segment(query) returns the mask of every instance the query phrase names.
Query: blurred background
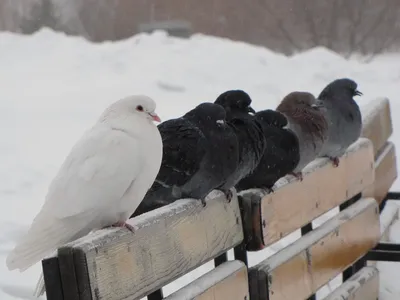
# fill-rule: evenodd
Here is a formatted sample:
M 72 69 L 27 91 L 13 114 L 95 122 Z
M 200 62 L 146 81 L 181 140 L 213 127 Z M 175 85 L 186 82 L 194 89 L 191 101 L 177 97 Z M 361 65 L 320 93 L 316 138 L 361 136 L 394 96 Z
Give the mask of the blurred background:
M 318 46 L 324 46 L 347 57 L 356 52 L 367 55 L 367 59 L 371 59 L 377 54 L 398 49 L 400 45 L 400 0 L 338 0 L 332 1 L 310 0 L 177 0 L 160 1 L 156 0 L 20 0 L 0 0 L 0 30 L 30 34 L 44 26 L 73 35 L 78 35 L 95 42 L 109 40 L 113 41 L 127 38 L 144 31 L 149 32 L 155 29 L 164 29 L 171 35 L 187 37 L 194 33 L 202 33 L 265 46 L 270 49 L 288 55 Z

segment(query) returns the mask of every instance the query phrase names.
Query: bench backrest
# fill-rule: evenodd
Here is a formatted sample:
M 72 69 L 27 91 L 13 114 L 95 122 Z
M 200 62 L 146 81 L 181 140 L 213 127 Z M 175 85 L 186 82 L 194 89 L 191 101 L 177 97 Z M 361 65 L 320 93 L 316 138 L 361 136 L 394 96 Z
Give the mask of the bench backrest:
M 110 229 L 100 230 L 60 248 L 56 256 L 42 261 L 48 300 L 139 299 L 159 289 L 192 270 L 235 247 L 236 260 L 223 263 L 193 282 L 165 298 L 169 300 L 186 299 L 242 299 L 253 300 L 304 299 L 308 297 L 363 256 L 380 241 L 381 234 L 378 204 L 385 196 L 397 175 L 395 149 L 394 145 L 387 141 L 392 132 L 389 99 L 378 99 L 363 110 L 363 137 L 350 147 L 335 169 L 327 159 L 317 159 L 305 169 L 303 182 L 295 180 L 290 176 L 281 179 L 274 193 L 268 194 L 260 190 L 249 190 L 235 195 L 229 204 L 222 194 L 216 191 L 209 195 L 205 208 L 199 201 L 183 199 L 129 221 L 137 228 L 134 234 L 124 229 Z M 290 245 L 254 266 L 246 267 L 245 251 L 258 251 L 278 241 L 294 231 L 310 225 L 312 221 L 332 209 L 339 206 L 341 211 L 316 229 L 307 233 Z M 378 273 L 374 267 L 365 267 L 326 299 L 362 299 L 363 292 L 377 293 Z

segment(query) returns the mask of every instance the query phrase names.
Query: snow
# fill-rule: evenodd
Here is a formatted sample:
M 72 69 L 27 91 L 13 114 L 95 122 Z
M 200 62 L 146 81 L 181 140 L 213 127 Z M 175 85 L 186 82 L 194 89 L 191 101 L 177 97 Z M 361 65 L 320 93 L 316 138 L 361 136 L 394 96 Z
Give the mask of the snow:
M 288 58 L 266 49 L 224 39 L 197 34 L 187 40 L 172 38 L 160 31 L 150 35 L 143 34 L 115 43 L 92 44 L 79 37 L 71 37 L 44 29 L 30 36 L 7 33 L 0 33 L 0 136 L 5 140 L 0 145 L 0 192 L 3 205 L 0 214 L 0 300 L 29 299 L 40 272 L 40 263 L 23 273 L 7 271 L 4 263 L 7 253 L 11 250 L 19 236 L 24 232 L 41 205 L 49 183 L 71 147 L 84 131 L 93 124 L 105 107 L 114 101 L 129 94 L 147 94 L 158 102 L 158 114 L 163 120 L 180 115 L 202 101 L 213 101 L 221 93 L 229 89 L 245 89 L 253 99 L 255 109 L 274 108 L 282 97 L 294 90 L 305 90 L 317 94 L 330 81 L 339 77 L 351 77 L 359 83 L 359 88 L 365 95 L 358 100 L 361 107 L 378 97 L 388 97 L 391 101 L 392 115 L 396 116 L 400 109 L 400 103 L 397 98 L 400 90 L 400 55 L 392 54 L 378 57 L 368 64 L 356 59 L 346 60 L 337 54 L 320 47 Z M 380 263 L 381 275 L 381 300 L 400 299 L 400 289 L 395 279 L 400 272 L 394 263 Z M 297 232 L 262 251 L 250 254 L 249 259 L 251 266 L 294 241 L 298 236 Z M 167 295 L 212 268 L 214 264 L 208 263 L 166 287 L 164 291 Z M 400 220 L 391 225 L 389 236 L 390 240 L 400 242 Z M 395 131 L 391 141 L 400 140 L 400 118 L 393 117 Z M 392 189 L 399 190 L 400 184 L 398 179 Z M 325 295 L 330 288 L 321 289 L 320 295 Z M 332 217 L 333 209 L 328 216 Z

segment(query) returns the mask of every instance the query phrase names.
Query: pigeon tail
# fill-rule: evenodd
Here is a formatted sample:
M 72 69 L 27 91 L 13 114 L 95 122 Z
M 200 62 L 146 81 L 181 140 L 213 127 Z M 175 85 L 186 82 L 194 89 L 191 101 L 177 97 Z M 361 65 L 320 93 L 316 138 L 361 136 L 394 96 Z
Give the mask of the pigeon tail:
M 38 298 L 44 294 L 45 292 L 45 286 L 43 274 L 42 272 L 38 281 L 33 295 L 34 295 L 34 297 Z
M 40 221 L 40 217 L 35 219 L 28 233 L 21 239 L 17 245 L 8 256 L 6 260 L 6 264 L 9 270 L 20 269 L 20 271 L 24 271 L 47 256 L 59 247 L 88 233 L 91 230 L 86 230 L 87 221 L 81 220 L 75 218 L 71 219 L 57 220 L 46 220 L 46 224 L 42 221 Z

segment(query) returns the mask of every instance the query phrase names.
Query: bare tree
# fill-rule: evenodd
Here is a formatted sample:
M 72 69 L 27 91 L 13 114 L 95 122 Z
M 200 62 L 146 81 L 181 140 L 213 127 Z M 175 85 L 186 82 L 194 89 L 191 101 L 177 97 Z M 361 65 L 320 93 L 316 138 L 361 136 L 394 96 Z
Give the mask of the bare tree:
M 21 27 L 25 32 L 44 25 L 72 34 L 79 34 L 93 41 L 117 40 L 129 37 L 139 32 L 141 23 L 176 21 L 188 21 L 195 32 L 220 36 L 266 46 L 272 50 L 288 55 L 318 46 L 322 46 L 349 57 L 354 53 L 367 54 L 369 59 L 382 52 L 400 48 L 400 0 L 283 0 L 204 0 L 170 0 L 166 1 L 150 0 L 0 0 L 0 29 L 6 30 L 21 31 Z

